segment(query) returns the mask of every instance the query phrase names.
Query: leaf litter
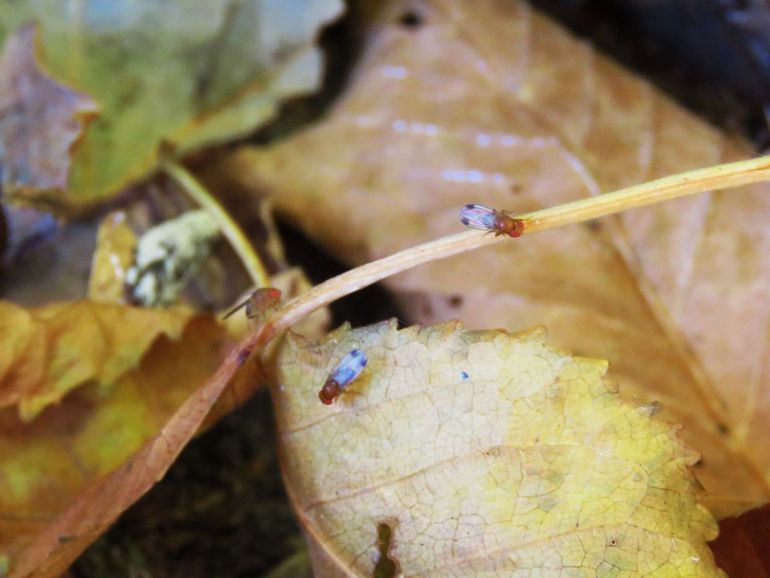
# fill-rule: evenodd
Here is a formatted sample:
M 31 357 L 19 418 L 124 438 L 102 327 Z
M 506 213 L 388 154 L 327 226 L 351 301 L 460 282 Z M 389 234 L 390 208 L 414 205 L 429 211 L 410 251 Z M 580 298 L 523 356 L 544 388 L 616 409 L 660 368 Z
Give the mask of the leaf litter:
M 244 147 L 209 172 L 210 181 L 234 183 L 270 197 L 280 211 L 335 254 L 351 263 L 361 263 L 458 230 L 457 209 L 472 200 L 517 213 L 567 202 L 683 170 L 747 156 L 747 149 L 677 106 L 644 81 L 624 71 L 521 2 L 393 2 L 382 8 L 367 38 L 365 53 L 347 89 L 323 121 L 269 147 Z M 770 203 L 766 185 L 754 185 L 666 203 L 583 226 L 568 227 L 411 270 L 388 280 L 410 320 L 428 324 L 459 317 L 469 328 L 502 327 L 517 331 L 544 323 L 555 346 L 608 359 L 623 396 L 645 403 L 659 402 L 663 419 L 684 425 L 683 439 L 702 454 L 697 473 L 706 489 L 705 503 L 720 518 L 770 501 L 770 448 L 766 436 L 768 349 L 770 229 L 766 226 Z M 417 25 L 406 27 L 402 18 L 405 13 L 420 14 Z
M 231 356 L 221 370 L 218 378 L 208 382 L 200 392 L 210 392 L 211 396 L 205 396 L 205 402 L 199 398 L 195 403 L 190 397 L 174 415 L 171 421 L 178 420 L 175 427 L 170 421 L 161 432 L 166 432 L 174 439 L 169 443 L 165 438 L 165 434 L 142 446 L 140 457 L 153 455 L 157 452 L 169 454 L 150 464 L 146 471 L 138 473 L 134 477 L 131 473 L 132 465 L 125 464 L 112 472 L 104 485 L 100 482 L 90 486 L 74 501 L 72 506 L 57 516 L 53 523 L 35 536 L 21 551 L 20 562 L 15 571 L 24 573 L 28 570 L 36 572 L 41 569 L 35 567 L 41 558 L 46 558 L 45 566 L 40 570 L 46 575 L 53 575 L 64 569 L 73 555 L 79 551 L 112 520 L 126 507 L 147 489 L 152 482 L 152 475 L 160 475 L 167 468 L 175 453 L 179 451 L 189 437 L 197 429 L 198 419 L 202 420 L 210 405 L 224 386 L 221 376 L 227 374 L 232 375 L 232 365 L 240 365 L 239 356 Z M 674 473 L 665 478 L 677 488 L 677 498 L 668 498 L 679 505 L 678 513 L 687 512 L 672 529 L 670 528 L 671 522 L 664 514 L 662 521 L 655 518 L 648 527 L 634 527 L 631 533 L 627 532 L 621 537 L 604 535 L 605 541 L 605 550 L 600 551 L 598 547 L 601 540 L 597 541 L 595 552 L 591 547 L 583 552 L 588 556 L 582 559 L 581 564 L 599 564 L 598 567 L 615 568 L 640 568 L 668 568 L 687 572 L 688 564 L 702 572 L 715 573 L 712 575 L 719 575 L 717 571 L 708 564 L 709 555 L 703 543 L 704 539 L 713 535 L 714 525 L 713 521 L 704 510 L 695 504 L 692 481 L 688 476 L 686 465 L 693 462 L 695 458 L 682 447 L 673 437 L 671 428 L 664 426 L 657 422 L 651 421 L 658 427 L 663 428 L 665 436 L 658 431 L 656 439 L 665 439 L 670 447 L 658 448 L 658 451 L 675 463 Z M 370 535 L 368 544 L 369 562 L 377 565 L 385 554 L 392 555 L 399 565 L 405 561 L 409 564 L 415 563 L 419 564 L 426 561 L 419 559 L 422 554 L 418 552 L 414 563 L 413 552 L 409 551 L 410 544 L 405 543 L 404 537 L 398 533 L 405 528 L 401 526 L 402 520 L 391 517 L 375 526 L 375 538 L 373 542 Z M 554 459 L 558 464 L 563 466 L 563 460 L 548 456 L 546 450 L 544 458 L 535 462 L 538 468 L 544 467 L 544 469 L 524 470 L 524 481 L 527 475 L 537 477 L 545 474 L 545 482 L 552 482 L 561 490 L 568 475 L 562 476 L 562 472 L 554 472 L 555 481 L 549 477 L 552 472 L 547 468 L 551 465 L 548 459 Z M 318 543 L 314 544 L 314 553 L 316 562 L 321 565 L 329 563 L 333 567 L 339 560 L 335 559 L 338 544 L 326 541 L 326 536 L 320 535 L 320 551 Z M 541 568 L 550 565 L 555 568 L 557 563 L 548 558 L 549 552 L 548 548 L 540 548 L 541 551 L 525 552 L 525 558 L 517 558 L 514 564 L 531 564 L 533 568 Z M 484 182 L 486 177 L 483 172 L 475 169 L 450 169 L 450 172 L 443 175 L 451 177 L 449 180 L 478 184 Z M 104 503 L 105 508 L 98 508 L 94 519 L 86 521 L 87 527 L 83 527 L 85 533 L 72 535 L 60 533 L 63 528 L 73 528 L 77 529 L 83 525 L 83 520 L 80 514 L 80 508 L 88 508 L 90 500 L 99 503 Z M 660 531 L 670 540 L 671 536 L 665 533 L 671 531 L 682 544 L 677 544 L 681 548 L 675 548 L 671 551 L 663 552 L 654 547 Z M 434 125 L 422 126 L 403 124 L 397 120 L 392 127 L 397 132 L 404 132 L 404 127 L 410 132 L 418 132 L 435 133 Z M 537 503 L 539 510 L 545 513 L 545 519 L 549 518 L 551 510 L 556 509 L 563 507 L 569 510 L 569 501 L 565 499 L 552 503 L 545 504 Z M 342 394 L 342 399 L 348 399 L 359 394 L 359 402 L 362 396 L 356 391 L 362 385 L 357 378 Z M 653 403 L 644 405 L 636 413 L 649 420 L 650 415 L 656 413 L 657 405 Z M 121 497 L 117 504 L 109 503 L 108 498 L 115 487 L 119 488 Z M 454 332 L 445 330 L 442 325 L 436 328 L 422 330 L 427 336 L 433 331 L 454 336 Z M 461 370 L 459 374 L 461 380 L 466 381 L 475 379 L 472 375 L 474 371 Z M 472 557 L 468 559 L 461 559 L 461 564 L 467 562 L 469 566 L 476 570 L 477 561 Z M 418 515 L 408 519 L 409 524 L 418 525 L 422 520 L 422 516 Z M 611 172 L 596 181 L 601 183 L 612 182 Z M 311 478 L 317 473 L 314 467 L 307 468 L 305 475 Z M 491 567 L 496 568 L 497 560 L 492 556 L 485 560 Z M 542 530 L 558 528 L 558 523 L 554 522 L 552 525 L 542 524 Z M 526 524 L 521 528 L 525 534 L 536 531 Z M 636 451 L 633 457 L 637 458 L 649 456 L 643 452 Z M 492 462 L 500 455 L 485 455 L 486 460 Z M 337 402 L 334 407 L 341 407 L 345 411 L 351 409 L 346 405 Z M 497 539 L 506 544 L 505 537 L 501 534 L 489 539 Z M 353 437 L 352 442 L 365 444 L 366 440 Z M 601 386 L 606 394 L 613 394 L 603 382 Z M 77 394 L 87 396 L 88 392 L 86 388 L 82 388 Z M 332 462 L 338 457 L 327 453 L 327 458 Z M 659 460 L 661 455 L 652 453 L 651 459 Z M 383 538 L 385 534 L 383 529 L 389 529 L 390 533 L 387 539 Z M 350 538 L 353 542 L 360 538 L 351 533 Z M 520 338 L 525 340 L 536 334 L 536 332 Z M 514 184 L 511 188 L 515 193 L 518 189 L 518 185 Z M 625 412 L 633 409 L 627 406 L 621 406 Z M 500 564 L 510 563 L 510 559 L 503 559 Z M 613 447 L 612 451 L 621 451 L 626 448 L 619 448 Z M 479 332 L 478 335 L 488 336 L 489 332 Z M 508 473 L 503 464 L 501 474 Z M 168 444 L 165 448 L 156 446 L 159 440 L 162 446 Z M 396 364 L 395 369 L 403 369 L 402 365 Z M 585 380 L 581 378 L 576 380 L 583 385 Z M 616 505 L 620 505 L 621 512 L 623 503 L 621 499 Z M 609 550 L 609 555 L 606 550 L 619 548 L 619 552 Z M 599 384 L 604 369 L 599 372 Z M 386 380 L 388 384 L 393 381 L 389 376 Z M 524 91 L 523 101 L 526 102 L 527 95 Z M 542 335 L 538 338 L 543 348 Z M 317 351 L 317 346 L 311 346 L 312 351 Z M 582 513 L 582 502 L 577 510 Z M 340 436 L 332 437 L 334 441 L 338 441 Z M 637 430 L 627 429 L 624 434 Z M 614 513 L 613 509 L 608 509 L 606 513 Z M 591 402 L 595 401 L 594 396 L 590 394 Z M 592 366 L 592 370 L 597 374 L 596 367 Z M 630 536 L 630 545 L 625 540 Z M 343 553 L 348 556 L 348 551 L 343 549 Z M 452 300 L 456 301 L 456 295 L 452 295 Z M 350 563 L 356 565 L 357 558 Z M 485 146 L 480 142 L 476 139 L 479 146 Z M 409 369 L 414 364 L 406 364 Z M 524 498 L 534 498 L 530 494 Z M 347 539 L 348 535 L 342 534 L 343 538 Z M 562 386 L 560 379 L 556 383 Z M 441 529 L 437 527 L 436 531 L 440 533 Z M 705 558 L 701 557 L 701 553 L 705 553 Z M 623 247 L 617 249 L 622 253 Z M 662 469 L 670 474 L 664 466 Z M 642 534 L 636 535 L 638 529 Z M 640 544 L 644 546 L 635 550 Z M 562 556 L 561 563 L 566 562 Z M 395 331 L 395 327 L 391 326 L 391 330 Z M 647 446 L 648 452 L 653 450 Z M 670 506 L 670 502 L 666 502 L 666 506 Z M 582 361 L 591 366 L 590 362 Z M 327 375 L 330 368 L 326 367 Z M 589 385 L 589 391 L 594 392 Z M 318 384 L 313 385 L 317 390 Z M 299 466 L 296 471 L 301 472 Z M 330 552 L 334 554 L 328 558 Z M 544 556 L 540 560 L 537 556 Z M 652 549 L 648 546 L 653 543 Z M 417 302 L 418 298 L 411 301 Z M 515 456 L 520 460 L 521 456 Z M 639 478 L 633 481 L 639 482 Z M 440 491 L 436 495 L 441 496 Z M 625 522 L 627 518 L 621 518 Z M 687 554 L 690 554 L 688 562 Z M 594 384 L 595 388 L 600 387 Z M 565 517 L 569 516 L 569 511 Z M 282 365 L 281 370 L 285 369 Z M 310 505 L 315 507 L 314 503 Z M 366 516 L 366 513 L 360 515 Z
M 241 352 L 233 351 L 229 362 L 221 360 L 246 329 L 185 310 L 150 310 L 125 306 L 125 283 L 137 241 L 122 216 L 113 214 L 102 224 L 88 294 L 95 300 L 58 303 L 27 310 L 3 301 L 0 316 L 6 338 L 0 347 L 4 400 L 0 409 L 0 512 L 0 557 L 5 575 L 59 576 L 79 553 L 158 480 L 206 418 L 208 424 L 248 397 L 262 382 L 251 365 L 239 373 Z M 60 213 L 80 209 L 112 195 L 154 168 L 157 144 L 167 137 L 185 151 L 250 131 L 273 116 L 280 100 L 315 89 L 323 62 L 314 42 L 319 27 L 337 17 L 344 6 L 337 0 L 312 2 L 246 2 L 231 6 L 207 4 L 197 11 L 180 5 L 113 7 L 108 21 L 92 3 L 82 6 L 82 11 L 56 14 L 61 6 L 44 2 L 1 12 L 3 32 L 8 31 L 2 57 L 0 132 L 5 194 L 22 203 L 38 203 Z M 191 74 L 158 74 L 153 58 L 168 66 L 174 59 L 208 65 L 206 80 Z M 274 276 L 289 298 L 308 286 L 300 271 L 293 269 Z M 316 333 L 325 322 L 324 311 L 303 325 Z M 12 30 L 34 13 L 43 25 Z M 176 18 L 156 18 L 158 11 L 184 13 L 186 27 Z M 190 59 L 189 49 L 206 46 L 207 59 Z M 185 32 L 183 36 L 147 31 L 158 26 Z M 124 57 L 135 66 L 115 68 L 110 60 Z M 184 92 L 200 79 L 192 106 Z M 268 239 L 267 253 L 276 253 L 276 239 Z M 260 33 L 260 43 L 244 41 Z M 113 54 L 105 45 L 127 54 Z M 212 39 L 221 43 L 209 51 Z M 137 94 L 120 93 L 128 87 Z

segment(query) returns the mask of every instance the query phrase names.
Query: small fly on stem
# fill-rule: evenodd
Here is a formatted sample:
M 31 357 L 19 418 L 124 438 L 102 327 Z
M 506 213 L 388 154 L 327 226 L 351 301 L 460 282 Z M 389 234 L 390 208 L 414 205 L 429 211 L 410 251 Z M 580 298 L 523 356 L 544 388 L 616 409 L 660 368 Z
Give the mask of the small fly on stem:
M 526 224 L 523 220 L 510 217 L 506 211 L 502 211 L 480 204 L 472 203 L 463 206 L 460 212 L 460 221 L 470 228 L 481 230 L 485 230 L 498 236 L 502 235 L 512 237 L 518 237 L 522 235 Z
M 262 316 L 279 302 L 281 297 L 281 290 L 269 287 L 257 289 L 252 293 L 250 297 L 237 305 L 225 314 L 224 319 L 228 318 L 245 307 L 246 318 L 250 319 L 255 319 Z

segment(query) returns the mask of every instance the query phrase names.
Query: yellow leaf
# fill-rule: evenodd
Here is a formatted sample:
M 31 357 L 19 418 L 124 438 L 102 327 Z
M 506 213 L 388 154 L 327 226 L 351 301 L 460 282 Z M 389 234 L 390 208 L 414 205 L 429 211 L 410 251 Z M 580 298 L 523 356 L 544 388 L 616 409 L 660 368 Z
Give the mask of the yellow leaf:
M 377 530 L 384 524 L 391 530 L 387 555 L 406 576 L 487 576 L 579 573 L 583 575 L 720 576 L 705 541 L 716 536 L 716 525 L 710 514 L 696 502 L 694 481 L 687 468 L 698 458 L 676 439 L 675 428 L 620 400 L 613 385 L 604 379 L 607 362 L 570 356 L 547 345 L 543 329 L 512 336 L 504 331 L 466 331 L 457 323 L 399 330 L 393 321 L 351 331 L 344 326 L 319 343 L 289 336 L 273 361 L 275 376 L 274 398 L 287 489 L 307 534 L 317 575 L 371 576 L 381 556 Z M 336 363 L 353 348 L 361 348 L 369 358 L 365 370 L 330 407 L 319 403 L 317 392 Z
M 183 310 L 152 310 L 83 301 L 61 304 L 53 304 L 30 310 L 26 310 L 9 302 L 0 302 L 0 408 L 17 405 L 19 415 L 25 420 L 31 420 L 46 407 L 59 401 L 73 389 L 93 381 L 105 391 L 124 373 L 136 367 L 154 341 L 162 334 L 177 340 L 192 317 L 192 312 Z
M 98 228 L 96 247 L 93 256 L 88 291 L 89 298 L 94 301 L 110 303 L 125 303 L 125 288 L 127 271 L 134 262 L 134 252 L 137 242 L 137 237 L 131 228 L 126 222 L 126 215 L 122 212 L 113 212 L 103 218 Z
M 247 399 L 264 381 L 258 355 L 243 355 L 255 349 L 253 334 L 236 347 L 234 341 L 248 330 L 232 318 L 228 327 L 211 317 L 186 312 L 141 309 L 86 301 L 50 306 L 31 311 L 0 301 L 0 390 L 5 407 L 0 409 L 0 564 L 7 554 L 11 576 L 55 577 L 161 477 L 199 427 L 205 427 Z M 276 275 L 272 280 L 289 299 L 310 286 L 298 268 Z M 329 312 L 319 310 L 302 327 L 312 335 L 320 334 Z M 33 418 L 12 405 L 41 404 L 57 396 L 62 398 Z
M 9 555 L 10 576 L 56 577 L 127 508 L 159 480 L 201 424 L 238 367 L 235 353 L 220 366 L 224 350 L 230 346 L 221 327 L 210 318 L 199 317 L 190 321 L 179 341 L 159 338 L 144 355 L 139 366 L 119 376 L 107 397 L 95 385 L 83 386 L 72 392 L 57 406 L 48 408 L 32 422 L 22 422 L 11 407 L 0 412 L 0 552 Z
M 269 193 L 277 208 L 350 263 L 361 263 L 462 229 L 456 214 L 463 203 L 479 202 L 516 213 L 547 207 L 746 154 L 745 149 L 679 107 L 642 80 L 627 73 L 518 0 L 396 2 L 388 3 L 386 13 L 368 37 L 367 50 L 347 91 L 324 121 L 269 148 L 245 148 L 218 170 L 254 190 Z M 623 395 L 661 403 L 664 419 L 685 425 L 684 439 L 704 455 L 697 469 L 711 510 L 721 517 L 770 501 L 770 449 L 766 423 L 770 410 L 768 348 L 770 265 L 770 188 L 759 185 L 699 196 L 625 214 L 619 218 L 544 233 L 414 269 L 389 280 L 410 320 L 428 324 L 459 317 L 470 328 L 504 327 L 517 331 L 544 323 L 555 346 L 608 359 Z

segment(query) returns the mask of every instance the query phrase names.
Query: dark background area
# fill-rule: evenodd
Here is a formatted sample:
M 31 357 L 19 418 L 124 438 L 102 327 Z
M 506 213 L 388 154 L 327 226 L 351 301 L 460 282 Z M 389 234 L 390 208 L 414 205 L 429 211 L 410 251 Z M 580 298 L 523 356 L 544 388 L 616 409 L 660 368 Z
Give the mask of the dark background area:
M 69 573 L 76 578 L 117 577 L 147 578 L 260 577 L 304 547 L 282 487 L 274 443 L 272 412 L 269 396 L 264 391 L 192 442 L 162 481 L 81 557 Z M 765 109 L 770 96 L 770 4 L 765 0 L 532 0 L 532 3 L 605 52 L 647 78 L 684 105 L 728 131 L 748 137 L 758 150 L 770 145 Z M 254 138 L 261 143 L 298 127 L 321 112 L 344 85 L 355 49 L 355 23 L 347 18 L 325 32 L 322 41 L 330 60 L 323 94 L 288 105 L 280 120 Z M 348 320 L 354 325 L 363 325 L 399 314 L 385 291 L 374 286 L 340 302 L 333 307 L 334 325 Z M 282 226 L 289 261 L 302 266 L 315 283 L 346 269 L 293 229 Z

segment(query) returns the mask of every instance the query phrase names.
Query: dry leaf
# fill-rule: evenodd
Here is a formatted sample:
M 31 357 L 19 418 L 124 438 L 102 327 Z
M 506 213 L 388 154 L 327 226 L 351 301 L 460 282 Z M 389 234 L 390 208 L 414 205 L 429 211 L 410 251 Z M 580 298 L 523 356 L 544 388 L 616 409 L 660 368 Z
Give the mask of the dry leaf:
M 222 358 L 222 348 L 228 344 L 220 327 L 207 317 L 191 321 L 178 343 L 162 338 L 146 354 L 138 368 L 121 376 L 106 398 L 93 386 L 83 387 L 69 395 L 59 406 L 48 409 L 32 423 L 24 424 L 9 408 L 0 412 L 0 535 L 0 552 L 10 555 L 10 576 L 54 577 L 60 575 L 79 553 L 161 477 L 196 430 L 238 367 L 236 350 L 210 380 Z
M 26 310 L 9 302 L 0 301 L 0 408 L 18 405 L 18 414 L 24 420 L 32 419 L 48 406 L 58 402 L 74 388 L 94 381 L 103 393 L 128 371 L 136 367 L 155 340 L 163 334 L 177 340 L 191 318 L 191 312 L 182 310 L 152 310 L 83 301 L 61 304 L 53 304 L 30 310 Z
M 323 60 L 313 41 L 320 28 L 343 12 L 341 0 L 275 0 L 167 2 L 80 3 L 76 10 L 55 0 L 38 0 L 21 4 L 5 0 L 0 3 L 0 31 L 9 32 L 0 73 L 0 144 L 8 167 L 3 176 L 5 194 L 49 201 L 55 206 L 78 206 L 110 196 L 154 168 L 159 143 L 166 138 L 185 150 L 246 134 L 273 117 L 281 100 L 315 90 L 320 82 Z M 74 138 L 60 130 L 59 109 L 66 122 L 73 113 L 94 115 L 93 98 L 98 103 L 99 114 L 75 150 L 70 149 Z M 39 21 L 45 67 L 77 93 L 43 79 L 33 58 L 32 28 L 15 29 L 31 20 Z
M 475 2 L 394 2 L 367 41 L 367 49 L 346 93 L 322 123 L 268 149 L 244 149 L 218 168 L 219 174 L 272 196 L 277 209 L 297 221 L 305 231 L 354 264 L 462 229 L 456 214 L 464 203 L 476 201 L 516 212 L 555 205 L 672 173 L 732 159 L 746 152 L 714 129 L 690 115 L 640 79 L 614 65 L 521 2 L 497 0 Z M 704 454 L 697 474 L 708 490 L 708 505 L 721 516 L 770 501 L 770 450 L 766 425 L 770 412 L 768 341 L 770 273 L 770 192 L 765 185 L 709 194 L 629 213 L 621 217 L 541 234 L 410 271 L 391 280 L 412 320 L 430 322 L 460 317 L 471 328 L 503 327 L 520 330 L 543 323 L 557 346 L 608 359 L 625 396 L 662 403 L 664 418 L 685 425 L 685 440 Z
M 51 306 L 29 311 L 0 301 L 0 353 L 0 381 L 7 407 L 0 412 L 0 569 L 3 555 L 8 555 L 12 576 L 58 576 L 77 555 L 160 478 L 205 419 L 208 425 L 247 399 L 264 381 L 255 355 L 248 359 L 233 342 L 248 331 L 242 324 L 231 323 L 227 328 L 213 319 L 179 311 L 147 310 L 86 301 Z M 308 282 L 296 268 L 276 276 L 274 280 L 288 298 L 308 289 Z M 28 416 L 10 405 L 49 402 L 55 394 L 59 405 L 47 408 L 31 422 L 20 419 Z M 303 327 L 316 337 L 329 314 L 324 310 L 311 317 Z M 233 352 L 212 379 L 206 381 L 216 370 L 226 349 Z M 32 387 L 31 393 L 16 385 Z
M 724 569 L 731 578 L 770 578 L 770 506 L 765 506 L 759 509 L 746 512 L 739 517 L 723 519 L 720 523 L 719 538 L 710 544 L 719 567 Z
M 675 429 L 620 400 L 613 385 L 603 379 L 607 362 L 574 357 L 549 347 L 540 328 L 517 336 L 501 331 L 465 332 L 458 322 L 423 329 L 414 327 L 398 331 L 395 320 L 352 331 L 344 326 L 318 343 L 290 336 L 275 357 L 275 401 L 285 480 L 307 536 L 317 576 L 371 576 L 382 555 L 378 546 L 378 526 L 391 528 L 388 556 L 405 576 L 608 575 L 618 572 L 636 576 L 721 576 L 705 542 L 717 534 L 713 517 L 695 501 L 695 483 L 687 467 L 698 458 L 675 438 Z M 365 370 L 330 408 L 319 403 L 317 392 L 336 363 L 354 347 L 364 350 L 369 360 Z
M 93 254 L 91 272 L 89 279 L 88 295 L 89 299 L 99 302 L 122 304 L 126 302 L 126 275 L 129 269 L 134 262 L 134 253 L 137 242 L 137 237 L 126 221 L 126 212 L 116 211 L 107 215 L 102 219 L 97 233 L 96 248 Z

